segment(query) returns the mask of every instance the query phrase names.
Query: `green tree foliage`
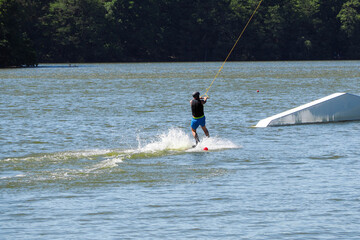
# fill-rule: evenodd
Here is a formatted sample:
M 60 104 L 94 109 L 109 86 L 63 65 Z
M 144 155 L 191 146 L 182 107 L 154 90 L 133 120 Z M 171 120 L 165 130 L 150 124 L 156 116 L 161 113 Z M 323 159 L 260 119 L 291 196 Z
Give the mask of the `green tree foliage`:
M 118 49 L 121 49 L 122 53 L 122 60 L 128 60 L 133 61 L 156 60 L 157 54 L 157 49 L 161 40 L 160 32 L 161 32 L 159 20 L 159 6 L 156 1 L 152 0 L 133 1 L 123 0 L 113 0 L 109 6 L 109 13 L 107 16 L 111 23 L 112 28 L 111 28 L 113 40 Z
M 341 29 L 345 36 L 348 47 L 345 54 L 351 59 L 359 59 L 360 57 L 360 0 L 352 0 L 343 4 L 342 8 L 337 16 L 340 21 L 341 25 Z
M 100 2 L 96 0 L 59 0 L 50 4 L 48 15 L 45 18 L 52 30 L 52 34 L 50 38 L 52 45 L 50 49 L 50 54 L 53 61 L 73 62 L 71 61 L 79 62 L 90 61 L 90 62 L 107 60 L 104 55 L 106 27 L 105 20 L 105 15 L 106 11 L 104 5 Z
M 45 62 L 162 61 L 223 61 L 258 4 L 260 0 L 0 0 L 0 66 L 12 66 L 35 65 L 38 61 Z M 229 60 L 293 60 L 336 59 L 360 59 L 360 0 L 263 0 L 262 4 Z
M 27 21 L 29 17 L 26 6 L 23 1 L 13 0 L 0 0 L 0 66 L 32 66 L 36 65 L 37 60 L 36 57 L 36 53 L 32 42 L 29 36 L 29 29 L 27 29 Z
M 162 44 L 167 55 L 174 60 L 187 61 L 203 61 L 220 59 L 219 58 L 219 49 L 223 49 L 222 44 L 226 46 L 222 39 L 226 31 L 226 24 L 229 5 L 229 1 L 225 0 L 179 0 L 175 1 L 163 1 L 162 17 L 161 19 L 163 34 L 162 32 L 163 40 Z M 225 57 L 223 51 L 220 55 Z

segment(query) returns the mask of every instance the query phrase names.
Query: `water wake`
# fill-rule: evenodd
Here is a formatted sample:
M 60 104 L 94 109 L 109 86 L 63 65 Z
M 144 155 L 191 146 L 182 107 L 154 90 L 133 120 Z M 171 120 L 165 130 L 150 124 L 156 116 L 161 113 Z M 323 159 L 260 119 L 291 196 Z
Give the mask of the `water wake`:
M 193 143 L 190 137 L 183 131 L 179 129 L 170 129 L 170 130 L 166 132 L 161 134 L 149 143 L 143 147 L 139 145 L 137 150 L 139 151 L 146 152 L 154 152 L 168 150 L 173 150 L 182 151 L 191 148 Z
M 192 147 L 195 142 L 192 136 L 177 128 L 172 128 L 156 136 L 152 139 L 144 139 L 143 141 L 138 137 L 138 147 L 123 150 L 111 149 L 100 149 L 77 151 L 70 151 L 54 153 L 36 154 L 15 158 L 8 158 L 0 160 L 0 165 L 5 171 L 0 175 L 0 179 L 31 178 L 43 180 L 47 181 L 51 179 L 72 179 L 81 177 L 86 175 L 106 173 L 113 171 L 121 170 L 118 166 L 126 160 L 143 159 L 195 152 L 203 152 L 205 147 L 210 151 L 219 151 L 223 149 L 229 149 L 241 147 L 228 140 L 215 137 L 201 139 L 201 141 L 196 147 Z
M 184 152 L 202 152 L 205 147 L 210 151 L 217 151 L 227 149 L 232 149 L 241 147 L 228 140 L 217 137 L 213 137 L 200 139 L 200 143 L 194 147 L 195 142 L 192 136 L 186 134 L 183 130 L 176 128 L 172 128 L 166 132 L 159 134 L 156 138 L 152 140 L 148 143 L 143 146 L 140 140 L 139 141 L 138 148 L 134 150 L 129 150 L 128 153 L 134 154 L 163 153 L 164 155 L 175 152 L 179 153 Z

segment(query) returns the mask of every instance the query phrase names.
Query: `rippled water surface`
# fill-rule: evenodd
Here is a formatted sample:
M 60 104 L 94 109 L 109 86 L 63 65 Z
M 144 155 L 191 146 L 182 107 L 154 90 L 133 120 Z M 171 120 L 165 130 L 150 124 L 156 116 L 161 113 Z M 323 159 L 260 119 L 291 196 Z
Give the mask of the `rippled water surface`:
M 180 239 L 360 239 L 360 233 L 360 122 L 351 122 L 264 128 L 252 128 L 261 119 L 337 92 L 360 94 L 360 61 L 335 61 L 331 62 L 241 62 L 227 63 L 209 91 L 210 98 L 204 109 L 211 138 L 205 139 L 200 128 L 201 144 L 195 148 L 191 147 L 194 142 L 190 132 L 190 100 L 192 91 L 205 92 L 222 63 L 79 64 L 75 68 L 64 65 L 43 65 L 37 68 L 23 69 L 0 69 L 0 239 L 98 239 L 155 238 Z

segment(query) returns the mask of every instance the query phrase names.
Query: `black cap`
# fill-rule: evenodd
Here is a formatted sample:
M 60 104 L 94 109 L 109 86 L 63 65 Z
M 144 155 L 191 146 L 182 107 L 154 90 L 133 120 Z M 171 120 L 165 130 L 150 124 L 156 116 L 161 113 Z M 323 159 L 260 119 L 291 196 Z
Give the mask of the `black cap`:
M 199 92 L 195 92 L 191 95 L 195 98 L 199 98 L 200 94 Z

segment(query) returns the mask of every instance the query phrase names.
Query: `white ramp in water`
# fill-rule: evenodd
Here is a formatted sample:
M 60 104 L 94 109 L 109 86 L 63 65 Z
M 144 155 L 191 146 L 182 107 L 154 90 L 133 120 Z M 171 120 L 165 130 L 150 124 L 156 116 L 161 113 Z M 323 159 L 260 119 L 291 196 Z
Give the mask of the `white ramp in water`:
M 264 119 L 260 120 L 255 127 L 267 127 L 271 126 L 294 125 L 298 124 L 321 123 L 344 121 L 360 120 L 360 96 L 355 95 L 347 93 L 335 93 L 328 96 L 303 105 L 278 114 Z

